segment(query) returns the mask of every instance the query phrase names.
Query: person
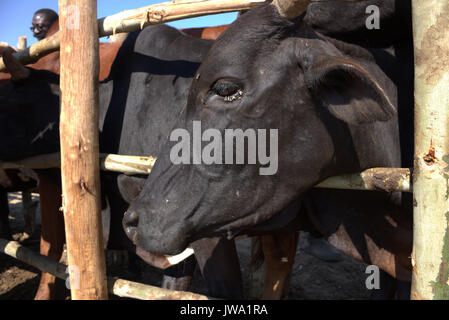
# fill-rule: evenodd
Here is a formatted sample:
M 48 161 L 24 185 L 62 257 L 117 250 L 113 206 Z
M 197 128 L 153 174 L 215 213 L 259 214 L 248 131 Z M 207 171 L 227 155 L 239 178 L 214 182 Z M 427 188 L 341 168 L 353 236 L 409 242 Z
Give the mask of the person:
M 46 35 L 53 23 L 58 20 L 59 16 L 56 12 L 50 9 L 40 9 L 34 13 L 32 21 L 32 25 L 30 29 L 33 33 L 34 37 L 38 39 L 39 41 L 45 38 Z

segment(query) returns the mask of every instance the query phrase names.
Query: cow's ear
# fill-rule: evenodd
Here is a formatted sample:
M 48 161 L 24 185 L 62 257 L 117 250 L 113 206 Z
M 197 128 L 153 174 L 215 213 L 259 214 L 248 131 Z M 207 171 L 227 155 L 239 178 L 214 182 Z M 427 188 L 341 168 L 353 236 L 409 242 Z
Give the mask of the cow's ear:
M 351 124 L 359 124 L 390 120 L 397 112 L 383 88 L 375 78 L 365 69 L 359 64 L 351 60 L 344 57 L 339 57 L 319 56 L 309 65 L 304 68 L 305 81 L 315 98 L 321 102 L 333 115 L 339 119 Z

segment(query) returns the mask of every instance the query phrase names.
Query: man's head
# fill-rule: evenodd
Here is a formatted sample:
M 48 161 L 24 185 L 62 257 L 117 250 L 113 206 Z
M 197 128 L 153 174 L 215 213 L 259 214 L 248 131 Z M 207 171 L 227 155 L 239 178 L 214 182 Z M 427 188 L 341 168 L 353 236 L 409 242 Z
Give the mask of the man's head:
M 32 27 L 30 28 L 33 33 L 34 37 L 40 40 L 44 39 L 48 31 L 53 23 L 58 20 L 58 14 L 50 9 L 41 9 L 36 11 L 33 17 L 32 22 Z

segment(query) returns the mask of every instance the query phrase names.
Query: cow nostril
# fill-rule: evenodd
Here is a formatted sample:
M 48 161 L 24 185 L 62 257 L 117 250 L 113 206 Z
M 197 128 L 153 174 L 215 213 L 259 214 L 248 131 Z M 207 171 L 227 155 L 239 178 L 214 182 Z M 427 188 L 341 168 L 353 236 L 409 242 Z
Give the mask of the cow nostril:
M 126 226 L 133 227 L 137 227 L 138 223 L 138 214 L 134 211 L 127 211 L 124 215 L 123 221 Z
M 124 214 L 123 221 L 123 227 L 126 234 L 131 241 L 135 242 L 135 238 L 137 233 L 138 219 L 138 215 L 136 212 L 132 211 L 128 211 Z

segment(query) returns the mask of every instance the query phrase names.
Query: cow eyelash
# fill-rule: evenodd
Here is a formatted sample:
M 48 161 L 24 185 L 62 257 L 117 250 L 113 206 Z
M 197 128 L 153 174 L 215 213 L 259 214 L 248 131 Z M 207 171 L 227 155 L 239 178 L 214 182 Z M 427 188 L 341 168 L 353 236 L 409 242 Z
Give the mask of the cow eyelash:
M 231 102 L 236 100 L 241 99 L 241 98 L 243 95 L 243 91 L 239 89 L 237 92 L 232 95 L 224 97 L 224 100 L 227 102 Z
M 228 102 L 232 102 L 239 99 L 243 96 L 243 91 L 241 90 L 239 85 L 231 81 L 227 80 L 220 80 L 216 82 L 215 82 L 211 89 L 211 92 L 221 97 L 223 97 L 224 101 Z

